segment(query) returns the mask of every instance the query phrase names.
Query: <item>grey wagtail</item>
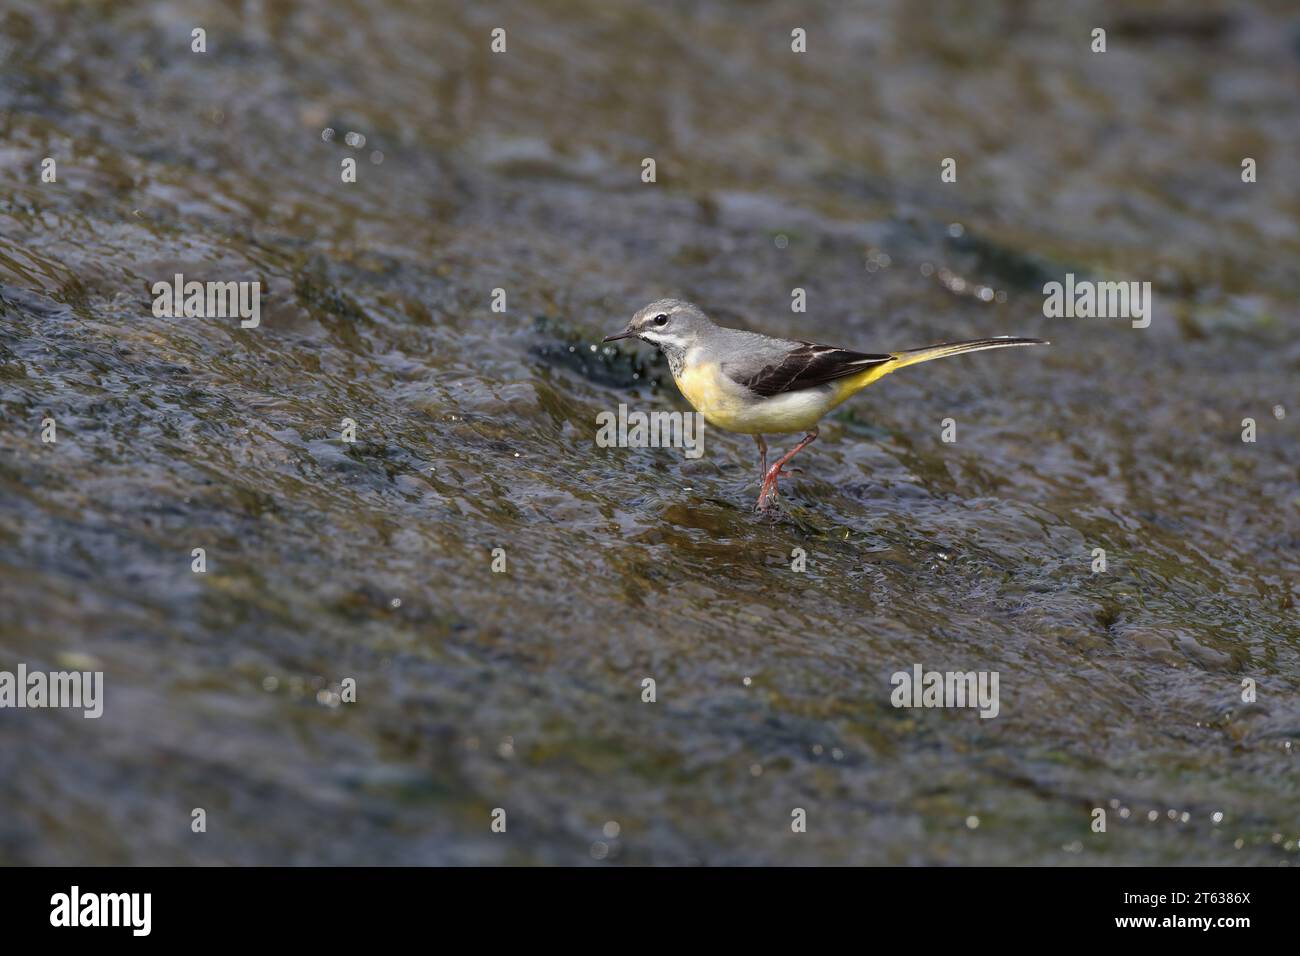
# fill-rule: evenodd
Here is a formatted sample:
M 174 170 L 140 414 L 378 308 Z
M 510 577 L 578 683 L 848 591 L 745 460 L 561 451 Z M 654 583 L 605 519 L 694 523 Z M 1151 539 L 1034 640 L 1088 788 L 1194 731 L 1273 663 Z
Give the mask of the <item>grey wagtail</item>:
M 757 333 L 716 326 L 698 307 L 679 299 L 660 299 L 638 310 L 624 331 L 604 338 L 604 342 L 635 337 L 658 347 L 665 355 L 681 395 L 712 425 L 727 431 L 755 435 L 763 476 L 756 510 L 765 511 L 777 494 L 777 483 L 786 463 L 818 437 L 817 423 L 832 409 L 887 374 L 910 365 L 973 351 L 1049 343 L 1043 339 L 1006 336 L 963 341 L 889 353 L 864 353 L 801 341 L 782 340 Z M 806 431 L 804 438 L 769 469 L 764 434 L 787 434 Z

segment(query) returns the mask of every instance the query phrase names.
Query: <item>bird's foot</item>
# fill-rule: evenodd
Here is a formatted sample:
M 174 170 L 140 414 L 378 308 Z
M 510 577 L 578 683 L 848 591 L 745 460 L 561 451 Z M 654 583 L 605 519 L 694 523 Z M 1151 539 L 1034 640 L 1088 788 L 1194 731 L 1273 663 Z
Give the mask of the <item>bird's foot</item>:
M 768 511 L 779 494 L 778 481 L 780 477 L 789 476 L 792 472 L 775 464 L 765 475 L 761 487 L 755 510 L 761 513 Z
M 792 450 L 776 462 L 765 474 L 756 506 L 757 511 L 766 512 L 778 494 L 778 481 L 780 477 L 789 475 L 802 470 L 797 468 L 786 468 L 787 463 L 800 451 L 817 438 L 818 432 L 815 426 Z

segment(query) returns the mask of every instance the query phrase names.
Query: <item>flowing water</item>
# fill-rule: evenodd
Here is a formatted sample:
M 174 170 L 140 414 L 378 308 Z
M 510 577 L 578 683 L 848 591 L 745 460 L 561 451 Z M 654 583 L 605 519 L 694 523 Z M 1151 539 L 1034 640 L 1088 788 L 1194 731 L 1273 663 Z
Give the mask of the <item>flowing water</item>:
M 103 671 L 105 711 L 0 710 L 0 863 L 884 863 L 1289 863 L 1300 839 L 1300 394 L 1300 176 L 1300 18 L 1282 1 L 1179 12 L 1162 4 L 673 3 L 165 2 L 6 0 L 0 32 L 0 669 Z M 783 486 L 779 516 L 756 517 L 757 463 L 751 439 L 707 429 L 702 459 L 668 448 L 600 448 L 594 439 L 602 410 L 685 410 L 663 362 L 642 345 L 597 346 L 642 304 L 667 294 L 695 300 L 721 323 L 876 352 L 999 333 L 1047 337 L 1052 347 L 966 356 L 899 372 L 840 407 Z M 1153 321 L 1044 317 L 1043 285 L 1066 275 L 1152 282 Z M 1000 713 L 892 707 L 892 673 L 924 669 L 998 672 Z M 261 282 L 260 326 L 234 318 L 155 317 L 153 284 L 186 280 Z M 1107 27 L 1107 52 L 1090 51 L 1093 27 Z M 791 52 L 792 29 L 807 30 L 808 53 Z M 943 158 L 956 159 L 957 183 L 940 182 Z

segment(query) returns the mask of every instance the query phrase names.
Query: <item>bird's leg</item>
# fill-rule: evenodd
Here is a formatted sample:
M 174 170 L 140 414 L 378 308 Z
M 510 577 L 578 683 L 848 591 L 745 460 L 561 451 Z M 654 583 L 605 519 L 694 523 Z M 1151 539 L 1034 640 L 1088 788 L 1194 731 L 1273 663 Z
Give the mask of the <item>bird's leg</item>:
M 760 468 L 761 476 L 765 477 L 767 470 L 767 453 L 768 451 L 766 443 L 761 434 L 755 434 L 754 436 L 760 455 Z
M 814 441 L 818 435 L 818 430 L 815 426 L 793 449 L 777 461 L 767 472 L 760 493 L 756 507 L 760 511 L 765 511 L 778 492 L 778 479 L 782 472 L 783 467 L 798 453 Z

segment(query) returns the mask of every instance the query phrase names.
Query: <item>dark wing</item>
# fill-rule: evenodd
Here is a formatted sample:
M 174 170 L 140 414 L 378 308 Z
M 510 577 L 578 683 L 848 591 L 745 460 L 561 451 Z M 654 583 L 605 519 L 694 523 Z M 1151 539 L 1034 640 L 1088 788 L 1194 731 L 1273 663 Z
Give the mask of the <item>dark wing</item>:
M 870 354 L 808 343 L 800 343 L 773 361 L 754 371 L 752 363 L 747 369 L 738 363 L 722 363 L 721 369 L 728 377 L 763 397 L 814 387 L 854 374 L 891 360 L 889 354 Z

